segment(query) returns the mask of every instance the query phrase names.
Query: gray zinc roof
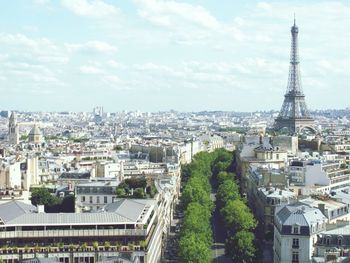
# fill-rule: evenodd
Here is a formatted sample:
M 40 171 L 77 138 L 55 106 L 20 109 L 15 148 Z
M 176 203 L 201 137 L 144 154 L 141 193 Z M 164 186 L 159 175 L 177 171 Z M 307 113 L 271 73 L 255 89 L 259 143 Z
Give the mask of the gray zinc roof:
M 10 221 L 20 216 L 25 214 L 29 214 L 37 211 L 37 209 L 35 206 L 26 204 L 22 202 L 14 200 L 10 201 L 2 204 L 0 204 L 0 219 L 6 224 Z
M 314 223 L 325 220 L 326 219 L 325 217 L 319 209 L 310 207 L 304 204 L 296 203 L 294 204 L 285 206 L 282 208 L 276 211 L 276 217 L 280 220 L 283 225 L 292 225 L 297 224 L 301 226 L 309 226 L 313 223 Z
M 99 213 L 42 213 L 24 214 L 11 220 L 7 222 L 7 225 L 78 225 L 101 224 L 129 223 L 133 223 L 133 221 L 127 218 L 115 213 L 106 213 L 103 212 Z
M 105 212 L 91 213 L 37 213 L 37 210 L 35 206 L 27 205 L 18 201 L 12 201 L 0 205 L 0 217 L 5 224 L 6 225 L 84 225 L 126 223 L 135 223 L 141 215 L 147 205 L 155 204 L 155 200 L 138 200 L 121 199 L 114 203 L 106 206 Z
M 105 211 L 107 212 L 111 212 L 116 213 L 129 219 L 133 221 L 137 221 L 137 220 L 140 216 L 144 210 L 148 202 L 146 200 L 142 200 L 136 199 L 137 200 L 129 199 L 120 199 L 110 204 L 105 207 Z

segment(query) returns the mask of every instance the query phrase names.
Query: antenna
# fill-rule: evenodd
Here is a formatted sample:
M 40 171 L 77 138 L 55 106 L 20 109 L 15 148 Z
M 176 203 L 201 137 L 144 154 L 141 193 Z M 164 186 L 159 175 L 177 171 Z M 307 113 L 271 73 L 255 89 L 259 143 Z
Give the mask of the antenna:
M 296 24 L 295 11 L 294 14 L 294 27 Z

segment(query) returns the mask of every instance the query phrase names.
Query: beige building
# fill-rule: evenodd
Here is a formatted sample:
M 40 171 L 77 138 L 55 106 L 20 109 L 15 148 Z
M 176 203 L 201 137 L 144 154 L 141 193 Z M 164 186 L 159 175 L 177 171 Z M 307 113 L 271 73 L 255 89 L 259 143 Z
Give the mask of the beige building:
M 44 142 L 44 139 L 42 133 L 36 123 L 33 128 L 31 130 L 28 135 L 28 141 L 29 143 L 40 144 Z

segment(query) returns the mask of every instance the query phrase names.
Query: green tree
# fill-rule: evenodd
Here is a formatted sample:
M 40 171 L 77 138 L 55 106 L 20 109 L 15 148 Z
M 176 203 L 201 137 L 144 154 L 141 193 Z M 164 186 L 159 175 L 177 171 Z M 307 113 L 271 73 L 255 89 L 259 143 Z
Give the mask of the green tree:
M 126 196 L 126 192 L 124 188 L 118 188 L 117 187 L 116 192 L 117 197 L 125 197 Z
M 42 187 L 40 188 L 35 188 L 32 190 L 31 197 L 31 203 L 36 206 L 39 205 L 51 206 L 56 204 L 60 203 L 60 199 L 52 195 L 51 194 L 47 188 Z
M 228 201 L 224 207 L 220 210 L 221 213 L 225 223 L 229 230 L 233 233 L 235 233 L 243 230 L 248 231 L 253 229 L 256 227 L 257 223 L 254 217 L 247 206 L 246 205 L 242 200 L 236 199 L 238 200 L 232 200 Z
M 74 213 L 75 211 L 75 199 L 74 195 L 68 195 L 63 198 L 60 209 L 60 212 L 69 213 Z
M 234 180 L 235 178 L 235 174 L 233 173 L 229 173 L 225 171 L 220 171 L 222 172 L 219 172 L 217 176 L 217 180 L 219 185 L 223 183 L 227 180 Z
M 212 232 L 210 224 L 210 220 L 211 214 L 207 207 L 201 205 L 198 203 L 194 202 L 189 204 L 185 212 L 185 216 L 183 221 L 183 225 L 181 231 L 184 235 L 191 232 L 195 233 L 199 239 L 203 240 L 210 246 L 212 242 Z
M 235 200 L 240 199 L 239 189 L 237 184 L 235 181 L 228 179 L 227 179 L 219 185 L 217 193 L 217 198 L 219 207 L 223 207 L 226 204 L 231 200 Z
M 203 240 L 199 239 L 195 233 L 191 232 L 186 235 L 182 236 L 179 241 L 179 258 L 181 263 L 210 263 L 212 258 L 211 251 L 211 250 Z
M 124 148 L 120 145 L 115 145 L 117 146 L 114 146 L 113 150 L 118 151 L 124 150 L 122 149 Z
M 245 231 L 241 231 L 239 232 L 238 232 L 232 237 L 227 242 L 225 247 L 226 253 L 232 256 L 234 262 L 250 263 L 255 262 L 255 256 L 256 250 L 254 245 L 254 241 L 255 237 L 253 233 Z
M 210 192 L 206 191 L 205 190 L 203 186 L 198 182 L 193 182 L 195 183 L 187 184 L 182 194 L 183 195 L 182 199 L 185 206 L 186 208 L 189 203 L 193 202 L 197 202 L 202 205 L 208 207 L 209 211 L 213 209 L 213 204 L 210 198 Z
M 133 192 L 133 197 L 136 198 L 143 198 L 145 197 L 145 193 L 143 188 L 136 188 Z
M 147 185 L 147 181 L 145 177 L 131 177 L 133 178 L 125 179 L 125 183 L 130 189 L 133 188 L 145 188 Z

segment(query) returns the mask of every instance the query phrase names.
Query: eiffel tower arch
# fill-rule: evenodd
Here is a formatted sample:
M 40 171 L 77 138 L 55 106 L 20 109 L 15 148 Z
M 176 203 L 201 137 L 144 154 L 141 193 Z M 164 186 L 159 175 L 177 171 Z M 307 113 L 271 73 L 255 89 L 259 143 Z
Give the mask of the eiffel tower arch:
M 300 133 L 304 129 L 308 129 L 315 133 L 318 132 L 317 131 L 314 119 L 311 116 L 306 105 L 305 99 L 305 95 L 303 94 L 300 75 L 298 47 L 298 27 L 297 27 L 294 18 L 294 24 L 291 29 L 292 38 L 291 45 L 290 63 L 287 90 L 285 95 L 283 104 L 278 116 L 275 120 L 274 126 L 275 130 L 280 130 L 284 128 L 288 129 L 290 133 L 295 134 Z

